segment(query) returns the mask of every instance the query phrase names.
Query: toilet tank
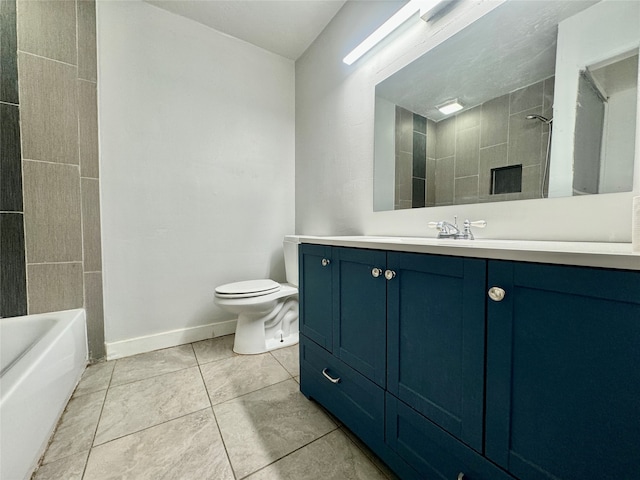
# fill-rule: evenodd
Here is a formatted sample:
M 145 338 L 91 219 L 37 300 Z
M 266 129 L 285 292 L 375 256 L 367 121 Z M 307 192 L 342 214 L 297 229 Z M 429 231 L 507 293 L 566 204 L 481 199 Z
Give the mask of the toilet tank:
M 283 244 L 284 258 L 287 284 L 288 283 L 298 287 L 298 253 L 299 237 L 294 235 L 288 235 L 284 237 Z

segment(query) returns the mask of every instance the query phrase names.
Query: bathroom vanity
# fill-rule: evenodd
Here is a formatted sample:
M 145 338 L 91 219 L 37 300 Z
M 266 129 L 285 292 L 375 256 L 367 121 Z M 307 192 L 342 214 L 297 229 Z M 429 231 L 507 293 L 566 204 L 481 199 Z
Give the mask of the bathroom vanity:
M 499 480 L 504 479 L 634 479 L 640 469 L 640 257 L 631 253 L 631 245 L 551 242 L 465 241 L 384 237 L 300 237 L 300 353 L 302 393 L 321 404 L 349 428 L 403 479 Z

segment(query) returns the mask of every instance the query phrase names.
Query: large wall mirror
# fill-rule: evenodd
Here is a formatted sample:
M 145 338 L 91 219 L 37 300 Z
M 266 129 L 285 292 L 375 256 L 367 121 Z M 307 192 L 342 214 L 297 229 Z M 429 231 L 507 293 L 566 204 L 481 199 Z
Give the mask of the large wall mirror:
M 640 5 L 638 1 L 513 0 L 505 2 L 376 86 L 375 127 L 374 210 L 383 210 L 633 191 L 638 97 L 638 55 L 640 43 Z

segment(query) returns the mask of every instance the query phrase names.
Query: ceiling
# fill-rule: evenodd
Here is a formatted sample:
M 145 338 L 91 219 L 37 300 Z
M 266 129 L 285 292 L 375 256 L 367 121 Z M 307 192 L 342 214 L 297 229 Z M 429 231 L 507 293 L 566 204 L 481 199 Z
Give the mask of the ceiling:
M 518 89 L 554 75 L 556 58 L 557 23 L 593 5 L 596 0 L 535 0 L 531 1 L 506 1 L 469 26 L 448 39 L 376 86 L 376 95 L 437 122 L 447 117 L 435 108 L 449 99 L 459 99 L 466 108 L 470 108 Z
M 346 0 L 144 0 L 149 3 L 173 13 L 196 21 L 214 29 L 295 61 L 303 54 L 344 4 Z

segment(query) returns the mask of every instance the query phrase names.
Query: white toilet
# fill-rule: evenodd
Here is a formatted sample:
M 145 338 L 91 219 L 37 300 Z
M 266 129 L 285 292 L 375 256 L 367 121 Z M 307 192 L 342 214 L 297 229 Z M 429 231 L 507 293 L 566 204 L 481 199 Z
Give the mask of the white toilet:
M 281 284 L 270 279 L 251 280 L 221 285 L 215 289 L 214 303 L 223 309 L 238 315 L 233 351 L 239 354 L 257 354 L 297 344 L 299 340 L 298 307 L 298 252 L 299 236 L 285 236 L 283 241 L 284 257 L 287 283 Z

